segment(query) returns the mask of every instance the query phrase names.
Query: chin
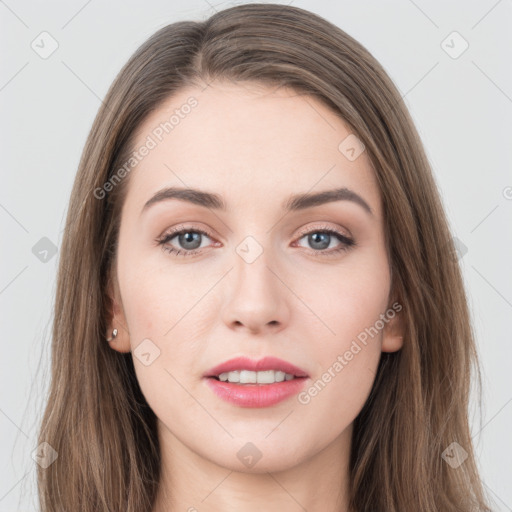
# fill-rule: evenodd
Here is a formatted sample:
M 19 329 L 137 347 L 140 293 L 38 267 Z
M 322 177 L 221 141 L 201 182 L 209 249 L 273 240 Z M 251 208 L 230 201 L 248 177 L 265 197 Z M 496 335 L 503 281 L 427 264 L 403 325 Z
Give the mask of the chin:
M 227 447 L 221 454 L 218 449 L 211 458 L 205 454 L 205 457 L 216 465 L 238 473 L 257 474 L 274 473 L 288 470 L 298 465 L 306 456 L 298 458 L 295 449 L 293 454 L 283 453 L 282 444 L 279 446 L 268 445 L 264 447 L 256 443 L 247 442 L 236 450 L 233 458 L 233 451 Z

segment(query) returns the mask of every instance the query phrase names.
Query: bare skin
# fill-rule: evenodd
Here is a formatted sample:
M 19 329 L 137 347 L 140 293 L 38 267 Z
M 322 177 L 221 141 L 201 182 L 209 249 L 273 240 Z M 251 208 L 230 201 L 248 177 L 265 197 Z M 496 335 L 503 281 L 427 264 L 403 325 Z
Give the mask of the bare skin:
M 116 278 L 110 290 L 114 305 L 110 327 L 120 331 L 110 345 L 115 351 L 132 352 L 137 377 L 146 399 L 158 418 L 158 432 L 162 454 L 162 479 L 153 512 L 199 511 L 290 512 L 347 511 L 349 489 L 348 466 L 353 422 L 369 395 L 381 353 L 397 351 L 402 347 L 402 320 L 398 312 L 356 352 L 344 357 L 360 334 L 372 326 L 391 308 L 390 292 L 391 278 L 385 244 L 380 193 L 366 151 L 352 161 L 337 147 L 351 133 L 342 120 L 316 99 L 282 88 L 276 90 L 255 84 L 213 83 L 205 89 L 185 88 L 149 116 L 138 130 L 135 146 L 140 147 L 155 128 L 193 95 L 199 103 L 133 170 L 121 220 Z M 239 355 L 257 360 L 268 355 L 279 357 L 305 370 L 308 375 L 301 402 L 296 395 L 270 407 L 248 408 L 227 403 L 212 392 L 202 375 L 213 366 Z M 159 190 L 168 186 L 187 187 L 219 194 L 228 206 L 226 212 L 176 199 L 163 200 L 141 212 L 145 203 Z M 281 206 L 292 194 L 319 192 L 344 187 L 354 191 L 371 207 L 372 215 L 354 200 L 339 200 L 288 213 Z M 175 226 L 192 232 L 186 239 L 177 235 L 164 246 L 197 254 L 185 256 L 165 252 L 157 242 Z M 236 454 L 250 441 L 262 456 L 251 468 Z M 142 363 L 135 351 L 142 341 L 149 339 L 149 352 L 161 351 L 149 366 Z M 249 251 L 263 251 L 249 264 L 237 249 L 249 235 L 253 240 Z M 327 372 L 332 377 L 319 391 L 306 393 Z M 357 243 L 350 247 L 334 235 L 321 235 L 328 228 Z M 334 365 L 341 354 L 344 364 Z

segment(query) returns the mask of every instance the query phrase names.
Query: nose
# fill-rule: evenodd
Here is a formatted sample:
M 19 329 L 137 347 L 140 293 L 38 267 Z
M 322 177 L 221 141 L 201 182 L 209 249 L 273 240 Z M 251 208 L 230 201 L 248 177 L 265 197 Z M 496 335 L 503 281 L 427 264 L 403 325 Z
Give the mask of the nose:
M 234 259 L 234 267 L 227 277 L 228 281 L 226 293 L 226 299 L 222 311 L 222 320 L 230 329 L 239 330 L 247 330 L 253 333 L 268 332 L 276 333 L 285 327 L 289 318 L 289 302 L 291 293 L 284 283 L 285 279 L 280 274 L 268 251 L 264 251 L 254 261 L 249 262 L 236 253 Z

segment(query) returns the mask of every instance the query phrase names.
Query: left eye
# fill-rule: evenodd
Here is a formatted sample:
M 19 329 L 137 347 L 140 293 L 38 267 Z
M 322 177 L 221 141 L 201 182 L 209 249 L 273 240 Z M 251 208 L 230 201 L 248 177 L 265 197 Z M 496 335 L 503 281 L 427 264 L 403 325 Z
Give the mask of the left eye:
M 328 229 L 323 230 L 314 230 L 302 235 L 300 239 L 307 238 L 307 241 L 313 248 L 318 249 L 314 252 L 324 251 L 330 246 L 332 241 L 336 239 L 341 242 L 341 246 L 332 251 L 329 251 L 329 255 L 340 250 L 346 250 L 356 243 L 354 241 L 334 230 Z
M 325 256 L 347 250 L 355 245 L 355 241 L 332 229 L 315 229 L 300 235 L 299 241 L 307 237 L 307 242 L 313 246 L 313 255 Z M 201 230 L 183 229 L 166 234 L 163 238 L 157 240 L 158 244 L 162 246 L 162 249 L 177 256 L 185 256 L 197 254 L 200 250 L 201 246 L 201 237 L 204 236 L 211 238 L 207 232 Z M 334 236 L 341 243 L 339 247 L 329 251 L 325 251 L 331 244 Z M 169 244 L 174 238 L 178 238 L 178 242 L 182 249 L 176 248 Z

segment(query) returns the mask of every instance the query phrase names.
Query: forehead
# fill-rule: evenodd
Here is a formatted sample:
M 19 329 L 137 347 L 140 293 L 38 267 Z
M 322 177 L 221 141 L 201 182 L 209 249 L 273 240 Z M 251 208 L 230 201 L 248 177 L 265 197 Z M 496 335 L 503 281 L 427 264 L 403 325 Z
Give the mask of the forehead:
M 136 132 L 134 148 L 149 147 L 132 172 L 129 197 L 135 195 L 139 204 L 162 186 L 177 186 L 212 190 L 246 205 L 248 197 L 260 203 L 278 194 L 280 203 L 283 195 L 338 187 L 347 187 L 364 196 L 378 213 L 380 198 L 371 163 L 365 151 L 354 159 L 346 150 L 347 146 L 354 146 L 354 134 L 341 118 L 315 98 L 284 87 L 277 88 L 255 83 L 214 82 L 204 89 L 193 87 L 181 89 L 150 114 Z

